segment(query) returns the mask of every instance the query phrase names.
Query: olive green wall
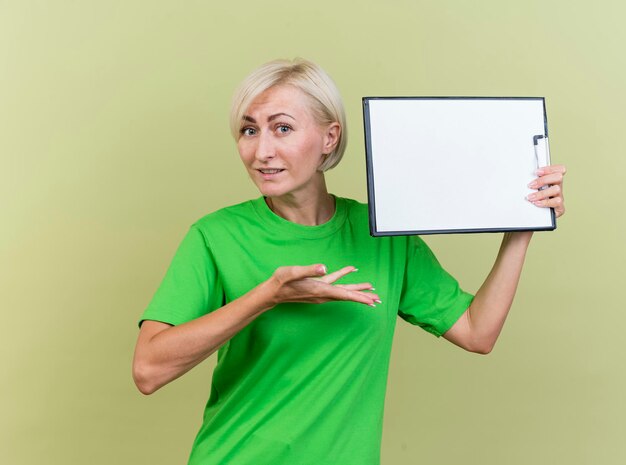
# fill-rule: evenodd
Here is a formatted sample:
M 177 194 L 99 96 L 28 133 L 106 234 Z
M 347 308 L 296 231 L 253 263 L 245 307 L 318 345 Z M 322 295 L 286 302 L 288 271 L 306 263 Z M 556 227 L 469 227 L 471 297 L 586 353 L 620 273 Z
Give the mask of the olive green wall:
M 568 211 L 555 232 L 535 234 L 512 313 L 494 353 L 486 357 L 469 354 L 399 321 L 389 381 L 382 464 L 626 464 L 624 306 L 620 287 L 625 263 L 623 197 L 626 58 L 623 2 L 603 0 L 581 6 L 569 1 L 337 1 L 281 2 L 0 0 L 0 302 L 2 311 L 0 405 L 0 464 L 184 464 L 207 397 L 213 359 L 149 398 L 135 391 L 129 372 L 138 318 L 154 292 L 180 239 L 193 221 L 208 212 L 257 195 L 243 171 L 226 123 L 232 89 L 253 67 L 276 57 L 306 56 L 324 66 L 337 81 L 347 104 L 351 141 L 344 162 L 328 176 L 333 193 L 366 200 L 360 97 L 367 95 L 425 95 L 546 96 L 553 161 L 568 165 L 565 194 Z M 442 262 L 470 290 L 477 290 L 498 249 L 498 235 L 427 237 Z

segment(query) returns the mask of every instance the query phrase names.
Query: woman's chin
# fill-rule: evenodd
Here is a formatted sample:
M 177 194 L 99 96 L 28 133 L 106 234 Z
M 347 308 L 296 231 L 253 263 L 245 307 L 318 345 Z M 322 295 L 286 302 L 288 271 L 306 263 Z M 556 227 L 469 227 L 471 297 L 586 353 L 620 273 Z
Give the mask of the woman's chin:
M 259 185 L 257 183 L 257 187 L 262 195 L 265 197 L 280 197 L 289 193 L 288 189 L 282 188 L 278 186 L 274 185 L 269 185 L 265 184 Z

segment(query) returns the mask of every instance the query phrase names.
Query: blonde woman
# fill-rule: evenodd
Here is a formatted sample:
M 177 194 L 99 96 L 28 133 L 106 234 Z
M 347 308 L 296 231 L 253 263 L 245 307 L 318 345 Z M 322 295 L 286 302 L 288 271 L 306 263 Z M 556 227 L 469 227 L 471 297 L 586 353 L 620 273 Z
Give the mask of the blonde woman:
M 189 464 L 298 464 L 374 465 L 379 463 L 384 399 L 390 352 L 397 316 L 469 351 L 485 354 L 491 351 L 502 328 L 514 296 L 532 232 L 506 233 L 491 273 L 474 296 L 462 290 L 419 237 L 369 237 L 366 205 L 328 193 L 324 173 L 340 161 L 346 146 L 346 124 L 342 100 L 334 84 L 325 72 L 307 60 L 275 61 L 262 66 L 245 79 L 234 97 L 230 125 L 244 166 L 261 194 L 258 198 L 208 214 L 192 225 L 175 255 L 163 281 L 141 319 L 133 367 L 133 376 L 140 391 L 148 395 L 190 370 L 214 352 L 219 351 L 203 422 L 192 448 Z M 564 213 L 561 189 L 565 167 L 552 165 L 539 172 L 535 187 L 553 186 L 537 192 L 532 200 L 539 208 L 554 207 L 558 217 Z

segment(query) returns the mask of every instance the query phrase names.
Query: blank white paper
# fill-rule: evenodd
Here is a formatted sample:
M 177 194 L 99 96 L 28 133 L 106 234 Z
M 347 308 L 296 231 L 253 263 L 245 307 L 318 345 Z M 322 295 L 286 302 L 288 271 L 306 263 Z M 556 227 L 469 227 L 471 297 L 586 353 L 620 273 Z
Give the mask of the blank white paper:
M 554 229 L 552 209 L 536 207 L 525 199 L 532 191 L 527 186 L 536 176 L 534 170 L 549 163 L 549 157 L 543 98 L 501 98 L 495 99 L 465 98 L 373 98 L 364 100 L 366 127 L 370 213 L 375 215 L 373 235 L 444 232 L 472 232 L 529 229 Z M 534 136 L 541 136 L 537 147 L 534 142 Z

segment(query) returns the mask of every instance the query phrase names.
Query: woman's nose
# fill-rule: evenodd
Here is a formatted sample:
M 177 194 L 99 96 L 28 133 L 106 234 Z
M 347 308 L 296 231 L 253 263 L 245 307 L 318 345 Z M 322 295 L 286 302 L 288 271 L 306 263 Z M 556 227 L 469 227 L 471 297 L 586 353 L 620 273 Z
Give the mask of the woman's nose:
M 260 161 L 266 161 L 270 159 L 275 157 L 275 146 L 272 140 L 271 135 L 266 133 L 264 135 L 263 133 L 257 138 L 258 142 L 256 147 L 255 158 Z

